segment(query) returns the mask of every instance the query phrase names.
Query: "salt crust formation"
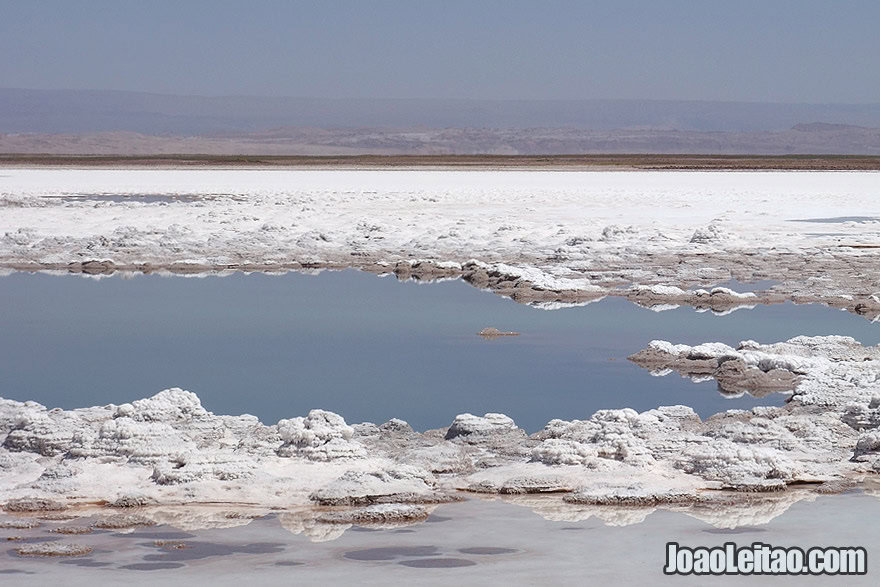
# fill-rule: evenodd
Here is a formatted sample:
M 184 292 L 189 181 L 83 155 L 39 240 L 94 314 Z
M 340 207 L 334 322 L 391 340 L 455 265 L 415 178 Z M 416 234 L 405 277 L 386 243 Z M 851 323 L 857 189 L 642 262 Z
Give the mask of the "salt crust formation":
M 880 238 L 880 215 L 877 211 L 875 172 L 759 172 L 753 173 L 516 171 L 156 169 L 6 169 L 0 179 L 0 269 L 103 275 L 115 273 L 221 274 L 237 271 L 283 272 L 350 268 L 422 281 L 459 278 L 520 302 L 548 309 L 587 303 L 606 296 L 620 296 L 657 311 L 681 305 L 722 313 L 759 304 L 819 302 L 876 320 L 880 313 L 880 275 L 876 270 Z M 771 290 L 741 293 L 719 286 L 732 278 L 742 282 L 773 279 Z
M 93 549 L 88 546 L 71 543 L 52 541 L 54 542 L 42 542 L 21 544 L 14 549 L 20 556 L 56 556 L 60 557 L 73 556 L 82 556 L 90 554 Z
M 436 504 L 466 496 L 504 500 L 531 508 L 549 519 L 574 520 L 594 516 L 609 524 L 635 524 L 657 508 L 682 510 L 718 526 L 764 523 L 796 502 L 858 486 L 870 490 L 880 466 L 880 392 L 876 350 L 842 337 L 799 337 L 773 346 L 746 341 L 735 348 L 713 343 L 693 347 L 657 341 L 631 359 L 658 375 L 675 371 L 695 379 L 715 379 L 724 394 L 790 392 L 787 405 L 721 413 L 702 421 L 689 407 L 671 405 L 640 413 L 628 409 L 599 411 L 587 420 L 554 421 L 530 437 L 503 414 L 459 415 L 448 429 L 418 433 L 401 420 L 347 425 L 340 416 L 322 410 L 267 426 L 252 416 L 216 416 L 203 409 L 196 395 L 174 388 L 132 403 L 66 411 L 0 398 L 0 528 L 21 530 L 68 521 L 71 532 L 97 527 L 124 530 L 156 523 L 185 528 L 232 527 L 279 509 L 282 526 L 316 540 L 334 539 L 351 524 L 391 525 L 421 521 Z M 880 275 L 876 270 L 880 215 L 865 216 L 875 205 L 876 177 L 869 173 L 595 173 L 367 171 L 297 172 L 233 170 L 12 170 L 0 182 L 0 269 L 101 275 L 116 273 L 225 274 L 237 271 L 277 272 L 353 268 L 420 281 L 458 278 L 523 303 L 550 310 L 618 295 L 657 312 L 682 305 L 719 313 L 784 301 L 824 303 L 875 320 L 880 314 Z M 730 279 L 777 281 L 771 290 L 742 293 L 716 285 Z M 76 554 L 62 543 L 31 554 Z
M 266 426 L 252 416 L 217 416 L 205 410 L 193 393 L 173 388 L 131 403 L 73 410 L 49 409 L 34 402 L 0 401 L 0 501 L 9 517 L 3 527 L 24 528 L 33 523 L 22 519 L 64 520 L 77 517 L 83 507 L 103 506 L 94 528 L 127 528 L 158 523 L 185 524 L 172 513 L 182 504 L 228 504 L 226 511 L 186 524 L 237 525 L 250 520 L 237 506 L 284 511 L 281 522 L 318 540 L 336 536 L 349 524 L 384 525 L 424 520 L 434 505 L 468 497 L 509 499 L 555 517 L 597 515 L 621 524 L 654 508 L 686 508 L 722 526 L 749 518 L 748 512 L 782 511 L 794 501 L 872 483 L 880 467 L 880 348 L 864 347 L 848 336 L 795 337 L 785 342 L 765 345 L 746 340 L 735 348 L 715 342 L 690 347 L 656 340 L 631 360 L 658 373 L 674 371 L 756 393 L 786 389 L 791 398 L 782 406 L 727 411 L 703 420 L 688 406 L 666 406 L 640 413 L 630 409 L 601 410 L 587 420 L 551 420 L 543 430 L 529 436 L 504 414 L 458 415 L 448 428 L 418 433 L 402 420 L 348 425 L 339 415 L 321 410 Z

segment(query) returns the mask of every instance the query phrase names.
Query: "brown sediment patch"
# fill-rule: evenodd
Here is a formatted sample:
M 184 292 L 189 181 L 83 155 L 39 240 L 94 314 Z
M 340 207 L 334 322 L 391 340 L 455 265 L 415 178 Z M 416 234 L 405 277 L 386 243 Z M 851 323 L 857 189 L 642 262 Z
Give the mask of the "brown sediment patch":
M 14 541 L 24 543 L 41 543 L 57 541 L 57 537 L 45 536 L 16 536 Z
M 326 496 L 318 494 L 312 494 L 311 499 L 315 504 L 325 506 L 364 506 L 386 504 L 417 504 L 426 505 L 452 503 L 465 500 L 461 495 L 445 492 L 433 492 L 429 493 L 398 493 L 378 495 L 347 495 L 338 497 L 334 496 Z
M 80 544 L 57 542 L 42 542 L 38 543 L 31 543 L 20 545 L 13 550 L 21 556 L 41 556 L 45 557 L 64 556 L 83 556 L 91 553 L 93 549 L 89 546 Z
M 461 271 L 455 268 L 443 267 L 431 262 L 425 261 L 420 261 L 412 263 L 408 261 L 400 261 L 394 264 L 392 271 L 395 276 L 400 280 L 430 281 L 438 279 L 451 278 L 460 276 Z M 382 266 L 374 266 L 372 272 L 383 273 L 388 272 L 388 267 Z M 370 271 L 369 267 L 364 270 Z
M 753 482 L 734 483 L 722 485 L 722 490 L 727 491 L 747 493 L 765 493 L 780 492 L 786 489 L 788 484 L 784 481 L 779 479 L 764 479 Z
M 95 531 L 91 526 L 62 526 L 58 527 L 49 529 L 49 532 L 52 533 L 72 535 L 89 534 Z
M 498 494 L 500 487 L 494 483 L 487 481 L 479 481 L 481 482 L 472 483 L 458 490 L 469 493 L 484 494 Z
M 406 524 L 426 520 L 429 516 L 429 511 L 425 508 L 417 505 L 403 504 L 387 504 L 387 506 L 372 506 L 364 508 L 338 512 L 327 512 L 317 516 L 317 521 L 321 523 L 336 524 L 382 525 Z
M 118 514 L 102 518 L 94 522 L 93 526 L 97 528 L 108 529 L 121 529 L 139 527 L 155 526 L 156 522 L 143 516 L 135 514 Z
M 62 511 L 67 509 L 67 505 L 50 499 L 42 498 L 20 498 L 10 500 L 3 505 L 3 509 L 8 512 L 39 512 Z
M 504 337 L 519 336 L 520 332 L 502 331 L 493 327 L 488 327 L 481 330 L 476 334 L 482 337 L 490 340 L 499 338 Z
M 13 518 L 9 519 L 0 520 L 0 529 L 32 529 L 40 526 L 42 524 L 37 519 L 31 518 Z
M 536 477 L 516 477 L 506 480 L 498 490 L 498 493 L 506 495 L 536 494 L 557 493 L 567 493 L 573 491 L 574 488 L 570 481 L 566 481 L 564 478 L 553 475 L 544 475 Z
M 123 509 L 141 507 L 155 504 L 156 503 L 154 499 L 140 495 L 124 495 L 119 497 L 115 500 L 106 504 L 108 507 L 119 508 Z
M 248 520 L 261 519 L 267 515 L 263 513 L 237 512 L 229 512 L 224 514 L 224 518 L 229 519 L 250 519 Z
M 62 512 L 51 512 L 39 515 L 38 518 L 45 521 L 67 521 L 79 519 L 80 516 L 76 515 L 72 513 Z
M 650 507 L 665 504 L 691 504 L 701 501 L 701 497 L 693 493 L 663 492 L 652 492 L 628 494 L 575 492 L 563 496 L 563 502 L 571 504 L 605 506 L 623 506 Z

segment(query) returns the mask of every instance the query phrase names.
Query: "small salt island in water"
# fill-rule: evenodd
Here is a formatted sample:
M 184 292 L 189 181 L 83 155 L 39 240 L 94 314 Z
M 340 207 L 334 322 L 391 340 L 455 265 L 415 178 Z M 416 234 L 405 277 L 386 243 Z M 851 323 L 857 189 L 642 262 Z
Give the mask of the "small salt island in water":
M 519 336 L 520 332 L 502 331 L 493 327 L 487 327 L 478 332 L 477 334 L 482 337 L 488 339 L 493 339 L 501 337 L 514 336 Z

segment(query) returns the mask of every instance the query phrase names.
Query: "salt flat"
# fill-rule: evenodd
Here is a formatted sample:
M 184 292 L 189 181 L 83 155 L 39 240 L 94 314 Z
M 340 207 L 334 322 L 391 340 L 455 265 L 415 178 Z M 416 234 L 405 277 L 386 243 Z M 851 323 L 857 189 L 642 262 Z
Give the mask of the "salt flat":
M 6 233 L 0 251 L 3 262 L 71 262 L 91 258 L 113 260 L 116 264 L 186 261 L 214 265 L 240 262 L 267 263 L 307 260 L 334 262 L 365 254 L 382 262 L 419 257 L 462 262 L 474 257 L 508 262 L 545 259 L 560 248 L 572 255 L 671 250 L 706 251 L 722 248 L 805 250 L 838 245 L 844 237 L 851 242 L 874 242 L 880 235 L 880 206 L 877 202 L 878 174 L 871 172 L 618 172 L 378 170 L 208 170 L 6 169 L 0 177 L 0 231 Z M 183 196 L 186 200 L 137 201 L 142 195 Z M 833 236 L 816 219 L 855 218 L 832 224 Z
M 880 205 L 876 200 L 879 175 L 873 172 L 632 172 L 387 170 L 169 169 L 5 169 L 0 178 L 0 265 L 11 268 L 102 273 L 118 270 L 157 271 L 285 270 L 306 267 L 351 267 L 423 278 L 458 276 L 523 301 L 576 302 L 610 293 L 620 296 L 619 286 L 636 284 L 682 286 L 684 291 L 656 289 L 630 293 L 650 303 L 679 302 L 690 286 L 708 286 L 736 276 L 741 280 L 773 278 L 781 284 L 774 290 L 785 299 L 820 301 L 874 317 L 880 306 L 872 293 L 880 289 L 877 272 L 871 270 L 880 240 Z
M 880 312 L 876 264 L 880 212 L 875 203 L 876 173 L 484 172 L 436 171 L 142 170 L 8 170 L 0 177 L 0 262 L 5 268 L 70 272 L 284 270 L 351 267 L 415 278 L 457 277 L 521 301 L 552 308 L 615 294 L 658 309 L 677 303 L 714 309 L 783 301 L 820 301 L 870 318 Z M 703 421 L 689 406 L 668 406 L 639 413 L 632 409 L 600 410 L 585 420 L 553 420 L 531 437 L 503 413 L 459 414 L 447 428 L 419 434 L 400 420 L 349 425 L 337 414 L 321 410 L 271 423 L 249 416 L 216 415 L 203 408 L 198 396 L 174 387 L 142 400 L 75 410 L 51 410 L 33 402 L 0 401 L 0 495 L 8 512 L 58 511 L 97 502 L 123 507 L 190 502 L 251 503 L 266 507 L 342 507 L 347 520 L 422 519 L 433 505 L 473 492 L 506 495 L 565 493 L 567 507 L 683 505 L 730 511 L 730 503 L 751 503 L 753 492 L 774 492 L 805 484 L 827 494 L 865 483 L 880 469 L 880 351 L 844 336 L 798 337 L 776 344 L 676 344 L 680 340 L 647 342 L 640 359 L 647 368 L 713 379 L 731 389 L 785 389 L 793 394 L 786 406 L 724 412 Z M 701 289 L 730 278 L 779 280 L 770 292 L 741 293 L 727 288 Z

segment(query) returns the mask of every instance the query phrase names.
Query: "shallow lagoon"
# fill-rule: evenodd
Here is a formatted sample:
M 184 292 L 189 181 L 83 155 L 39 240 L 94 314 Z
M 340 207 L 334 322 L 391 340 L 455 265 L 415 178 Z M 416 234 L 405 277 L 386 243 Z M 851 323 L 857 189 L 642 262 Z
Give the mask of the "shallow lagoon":
M 619 299 L 607 299 L 586 306 L 547 311 L 517 304 L 458 281 L 419 285 L 345 270 L 318 274 L 244 275 L 199 278 L 140 276 L 131 279 L 15 274 L 0 278 L 0 395 L 67 408 L 130 401 L 174 385 L 196 391 L 207 408 L 218 413 L 253 413 L 269 423 L 319 407 L 342 413 L 349 422 L 403 417 L 419 429 L 447 426 L 458 412 L 504 411 L 531 432 L 553 418 L 586 418 L 597 409 L 629 406 L 641 410 L 676 403 L 691 405 L 704 417 L 721 410 L 785 401 L 783 396 L 725 398 L 712 382 L 695 384 L 676 375 L 654 377 L 625 359 L 656 337 L 689 344 L 712 341 L 734 344 L 747 337 L 768 343 L 802 334 L 848 334 L 867 344 L 880 343 L 880 327 L 856 316 L 820 306 L 775 305 L 718 316 L 683 308 L 657 313 Z M 425 523 L 386 529 L 354 527 L 327 542 L 315 542 L 284 527 L 285 511 L 251 520 L 235 516 L 221 519 L 222 528 L 183 522 L 125 532 L 100 531 L 80 536 L 50 534 L 47 529 L 67 523 L 45 521 L 38 529 L 0 529 L 0 540 L 19 535 L 26 541 L 56 539 L 94 547 L 90 556 L 66 558 L 21 557 L 12 540 L 0 557 L 0 577 L 16 585 L 91 585 L 103 581 L 137 584 L 188 584 L 208 580 L 221 586 L 256 579 L 263 584 L 381 584 L 572 583 L 587 578 L 612 584 L 706 584 L 702 577 L 663 577 L 665 543 L 673 539 L 690 546 L 761 542 L 783 546 L 850 545 L 867 547 L 870 559 L 880 546 L 880 534 L 864 520 L 880 515 L 880 500 L 866 494 L 816 496 L 788 507 L 717 512 L 724 529 L 683 513 L 639 508 L 588 515 L 552 507 L 558 496 L 479 499 L 439 506 Z M 522 335 L 486 341 L 475 334 L 488 325 Z M 870 576 L 846 578 L 846 584 L 877 584 Z M 772 578 L 773 583 L 802 584 L 804 577 Z M 711 582 L 742 583 L 743 577 L 721 577 Z
M 641 411 L 661 405 L 687 404 L 705 417 L 722 410 L 783 403 L 785 396 L 725 398 L 711 381 L 697 384 L 676 375 L 654 377 L 625 359 L 657 338 L 688 344 L 717 341 L 733 345 L 746 338 L 771 343 L 798 335 L 847 334 L 866 344 L 880 343 L 880 327 L 856 316 L 821 306 L 774 305 L 719 316 L 685 307 L 656 313 L 613 297 L 586 306 L 547 311 L 521 305 L 455 280 L 430 284 L 407 283 L 353 271 L 306 274 L 179 277 L 90 278 L 17 273 L 0 278 L 0 384 L 0 396 L 66 408 L 127 402 L 175 385 L 197 393 L 207 409 L 222 414 L 252 413 L 268 423 L 323 407 L 341 414 L 350 422 L 404 419 L 420 430 L 447 426 L 458 413 L 504 412 L 532 433 L 554 418 L 587 418 L 598 409 L 631 407 Z M 486 341 L 475 334 L 487 325 L 522 335 Z

